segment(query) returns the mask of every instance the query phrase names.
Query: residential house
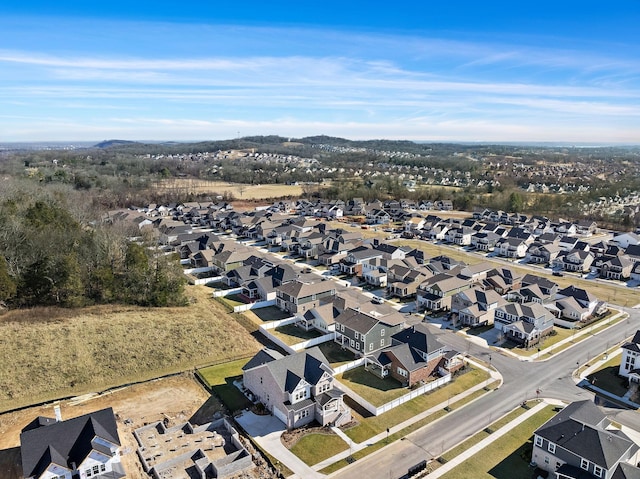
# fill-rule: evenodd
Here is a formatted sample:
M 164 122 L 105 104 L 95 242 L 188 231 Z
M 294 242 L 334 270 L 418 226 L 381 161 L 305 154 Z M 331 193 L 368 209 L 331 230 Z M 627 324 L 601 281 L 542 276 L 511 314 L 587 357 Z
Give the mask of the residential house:
M 452 298 L 455 294 L 472 287 L 472 283 L 466 279 L 445 273 L 440 273 L 426 280 L 419 285 L 417 291 L 417 307 L 433 311 L 448 310 L 451 308 Z
M 235 249 L 226 249 L 215 255 L 211 259 L 211 264 L 214 269 L 220 273 L 224 273 L 236 268 L 243 266 L 245 260 L 254 255 L 255 250 L 240 246 Z
M 365 367 L 384 378 L 389 376 L 395 379 L 405 387 L 411 387 L 419 383 L 428 381 L 432 376 L 439 376 L 441 366 L 444 361 L 444 357 L 447 351 L 444 345 L 430 332 L 425 324 L 419 323 L 393 335 L 391 339 L 391 346 L 383 349 L 376 355 L 365 358 Z
M 496 308 L 494 319 L 494 327 L 504 333 L 506 338 L 511 340 L 527 348 L 538 343 L 540 339 L 550 334 L 553 329 L 553 314 L 542 305 L 538 303 L 507 303 Z
M 606 279 L 621 280 L 627 280 L 630 278 L 633 267 L 636 263 L 627 255 L 619 255 L 611 258 L 603 262 L 600 266 L 600 275 Z
M 513 237 L 503 237 L 496 244 L 494 250 L 498 252 L 499 255 L 509 258 L 525 258 L 530 241 L 521 238 Z
M 492 290 L 484 290 L 476 286 L 453 295 L 451 303 L 451 311 L 457 315 L 457 323 L 471 327 L 475 327 L 493 324 L 495 311 L 497 307 L 501 305 L 505 302 L 499 294 Z
M 471 245 L 475 248 L 480 251 L 485 251 L 489 252 L 494 250 L 497 243 L 501 238 L 501 236 L 493 232 L 489 231 L 482 231 L 474 234 L 471 238 Z
M 640 245 L 640 235 L 632 232 L 624 232 L 626 233 L 616 234 L 610 242 L 616 244 L 621 247 L 625 249 L 630 245 Z
M 20 447 L 24 479 L 61 479 L 112 478 L 116 479 L 125 477 L 125 472 L 121 463 L 120 442 L 114 413 L 111 407 L 64 421 L 56 408 L 56 418 L 38 417 L 23 429 L 20 436 Z
M 556 258 L 562 250 L 558 243 L 544 243 L 536 241 L 528 247 L 526 258 L 529 263 L 542 264 L 548 264 L 555 260 Z
M 584 274 L 589 272 L 594 259 L 594 255 L 587 251 L 574 249 L 574 250 L 562 252 L 551 263 L 554 268 L 566 271 L 577 272 Z
M 338 388 L 333 377 L 334 372 L 318 347 L 314 347 L 289 356 L 284 357 L 275 351 L 264 349 L 257 353 L 243 368 L 243 384 L 273 415 L 283 422 L 288 429 L 297 428 L 316 421 L 322 426 L 340 426 L 351 421 L 351 410 L 343 403 L 344 392 Z
M 575 249 L 578 242 L 580 241 L 578 237 L 568 236 L 564 235 L 566 236 L 562 236 L 558 242 L 558 244 L 562 250 L 563 251 L 567 252 Z
M 389 314 L 381 315 L 374 310 L 369 312 L 361 311 L 360 309 L 348 308 L 335 319 L 335 342 L 359 356 L 369 355 L 391 344 L 391 336 L 404 328 L 405 321 L 403 316 L 395 311 Z
M 523 277 L 518 273 L 508 268 L 495 268 L 487 273 L 487 277 L 483 281 L 483 286 L 487 289 L 494 289 L 498 294 L 502 295 L 506 294 L 510 291 L 518 289 L 522 286 Z
M 619 367 L 618 374 L 623 377 L 628 378 L 629 382 L 640 383 L 640 360 L 637 359 L 640 357 L 640 330 L 637 330 L 632 339 L 628 342 L 621 346 L 622 352 L 622 358 Z
M 560 300 L 571 297 L 575 299 L 579 305 L 588 311 L 588 315 L 600 313 L 606 310 L 606 304 L 600 301 L 591 293 L 581 288 L 580 289 L 572 285 L 560 290 L 556 294 L 556 300 Z
M 292 314 L 298 314 L 314 308 L 318 306 L 323 302 L 328 302 L 336 293 L 334 281 L 320 281 L 309 283 L 305 283 L 298 280 L 295 280 L 276 287 L 276 303 L 279 308 Z
M 550 474 L 549 478 L 564 479 L 601 478 L 606 479 L 627 479 L 640 477 L 640 470 L 635 466 L 638 462 L 638 445 L 606 418 L 601 409 L 590 400 L 571 403 L 534 432 L 532 458 L 532 463 Z

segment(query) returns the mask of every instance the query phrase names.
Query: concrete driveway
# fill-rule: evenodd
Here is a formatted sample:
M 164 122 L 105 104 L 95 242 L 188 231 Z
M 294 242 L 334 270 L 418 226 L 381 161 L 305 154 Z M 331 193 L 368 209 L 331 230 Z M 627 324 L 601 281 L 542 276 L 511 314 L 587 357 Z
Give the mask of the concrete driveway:
M 245 411 L 242 415 L 236 418 L 237 421 L 250 436 L 267 452 L 289 468 L 294 474 L 290 478 L 306 479 L 307 478 L 321 478 L 325 476 L 315 471 L 287 449 L 282 443 L 280 438 L 285 429 L 284 424 L 276 418 L 270 415 L 257 415 L 249 411 Z

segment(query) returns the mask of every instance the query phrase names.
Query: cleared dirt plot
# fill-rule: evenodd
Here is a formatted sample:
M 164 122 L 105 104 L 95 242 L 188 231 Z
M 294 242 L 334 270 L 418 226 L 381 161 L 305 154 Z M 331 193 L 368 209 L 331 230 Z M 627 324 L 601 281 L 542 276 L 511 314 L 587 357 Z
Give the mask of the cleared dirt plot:
M 103 306 L 71 310 L 42 308 L 9 312 L 0 317 L 0 412 L 31 404 L 103 390 L 201 366 L 252 355 L 260 349 L 260 344 L 215 301 L 211 297 L 211 289 L 203 286 L 190 286 L 186 292 L 194 301 L 190 306 L 181 308 L 145 308 L 126 306 Z
M 234 198 L 243 200 L 292 197 L 297 197 L 301 196 L 303 191 L 301 186 L 297 185 L 273 184 L 256 185 L 231 183 L 219 181 L 211 181 L 195 179 L 170 179 L 159 182 L 154 186 L 158 189 L 164 191 L 174 191 L 197 194 L 201 193 L 223 195 L 232 195 Z
M 101 395 L 60 402 L 63 419 L 68 419 L 112 406 L 117 418 L 118 431 L 122 445 L 123 462 L 128 478 L 140 478 L 147 477 L 142 470 L 136 452 L 137 444 L 131 431 L 148 423 L 165 420 L 169 423 L 180 423 L 189 420 L 195 423 L 209 421 L 223 407 L 202 388 L 189 373 L 157 380 L 120 389 Z M 19 443 L 20 430 L 39 415 L 54 417 L 53 404 L 26 409 L 16 412 L 0 415 L 0 476 L 4 479 L 17 479 L 21 477 Z

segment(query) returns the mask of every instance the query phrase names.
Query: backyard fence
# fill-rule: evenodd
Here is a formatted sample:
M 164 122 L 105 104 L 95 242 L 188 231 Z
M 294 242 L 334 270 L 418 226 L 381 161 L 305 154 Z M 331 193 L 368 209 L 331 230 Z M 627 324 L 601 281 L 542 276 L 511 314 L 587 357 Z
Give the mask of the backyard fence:
M 381 406 L 375 406 L 346 386 L 342 383 L 340 383 L 340 387 L 345 390 L 348 396 L 376 417 L 419 396 L 435 389 L 451 381 L 451 374 L 447 375 L 413 390 L 404 395 L 389 402 Z
M 218 282 L 222 280 L 222 276 L 215 276 L 217 277 L 212 277 L 200 278 L 193 280 L 193 284 L 196 285 L 202 285 L 214 282 Z
M 243 292 L 243 288 L 239 287 L 240 288 L 236 288 L 225 290 L 214 291 L 213 293 L 213 297 L 216 298 L 220 297 L 224 297 L 235 294 L 239 294 Z
M 273 306 L 276 304 L 276 300 L 274 298 L 273 300 L 259 301 L 252 303 L 240 305 L 234 307 L 234 313 L 242 312 L 250 310 Z
M 199 267 L 197 268 L 188 268 L 183 270 L 184 274 L 196 274 L 213 271 L 216 269 L 213 267 Z

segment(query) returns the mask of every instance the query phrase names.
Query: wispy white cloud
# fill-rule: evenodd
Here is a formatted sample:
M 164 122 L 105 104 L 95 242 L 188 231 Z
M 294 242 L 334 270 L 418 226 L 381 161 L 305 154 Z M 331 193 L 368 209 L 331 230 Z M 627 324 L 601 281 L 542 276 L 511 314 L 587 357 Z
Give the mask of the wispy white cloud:
M 640 93 L 640 61 L 619 51 L 607 53 L 525 43 L 504 43 L 494 40 L 481 42 L 416 36 L 301 29 L 192 26 L 192 42 L 173 47 L 183 39 L 167 25 L 138 25 L 140 38 L 158 40 L 153 49 L 142 52 L 134 41 L 109 49 L 92 49 L 70 44 L 65 48 L 10 46 L 0 51 L 0 100 L 10 116 L 24 109 L 32 112 L 31 120 L 22 120 L 13 125 L 0 119 L 0 135 L 7 136 L 47 131 L 62 135 L 61 127 L 87 136 L 103 129 L 98 138 L 120 136 L 151 139 L 185 139 L 232 136 L 240 129 L 249 133 L 309 134 L 326 133 L 355 137 L 384 137 L 447 140 L 544 140 L 546 135 L 578 141 L 587 134 L 610 142 L 612 138 L 640 137 L 640 113 L 636 107 Z M 615 122 L 621 118 L 628 122 L 623 129 Z M 103 118 L 104 111 L 113 111 L 113 118 Z M 600 131 L 592 126 L 600 121 Z M 54 116 L 56 122 L 44 121 Z

